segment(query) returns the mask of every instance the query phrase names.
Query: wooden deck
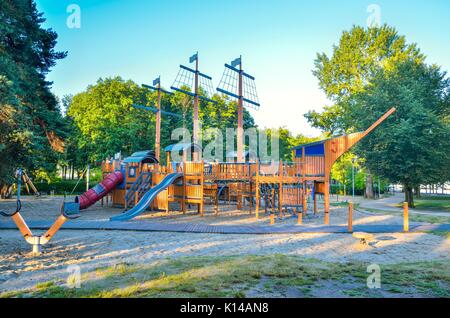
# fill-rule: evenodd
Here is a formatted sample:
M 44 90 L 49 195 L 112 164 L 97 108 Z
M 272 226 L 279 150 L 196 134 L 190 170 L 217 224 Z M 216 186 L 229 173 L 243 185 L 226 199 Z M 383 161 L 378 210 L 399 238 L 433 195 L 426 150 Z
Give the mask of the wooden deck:
M 143 221 L 138 221 L 122 222 L 100 221 L 68 221 L 61 228 L 65 230 L 111 230 L 134 231 L 150 231 L 173 232 L 198 233 L 227 234 L 287 234 L 310 233 L 349 233 L 347 226 L 331 225 L 282 225 L 278 226 L 264 225 L 256 225 L 252 226 L 240 225 L 223 225 L 217 226 L 204 224 L 188 223 L 178 224 Z M 353 232 L 380 233 L 403 233 L 403 225 L 354 225 Z M 410 233 L 422 233 L 432 231 L 450 231 L 450 224 L 443 224 L 423 225 L 418 223 L 414 223 L 410 225 Z M 47 230 L 52 222 L 44 221 L 30 221 L 29 224 L 30 229 L 41 230 Z M 0 230 L 17 230 L 17 226 L 11 221 L 2 222 L 0 224 Z

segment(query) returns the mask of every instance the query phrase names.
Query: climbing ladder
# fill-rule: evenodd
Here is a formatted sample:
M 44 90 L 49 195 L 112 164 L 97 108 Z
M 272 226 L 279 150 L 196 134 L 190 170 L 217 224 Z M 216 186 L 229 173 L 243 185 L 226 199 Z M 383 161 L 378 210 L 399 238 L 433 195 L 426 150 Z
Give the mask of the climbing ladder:
M 125 195 L 125 210 L 132 207 L 139 201 L 143 194 L 151 188 L 152 184 L 152 173 L 148 172 L 142 172 L 136 180 L 130 187 L 127 191 Z

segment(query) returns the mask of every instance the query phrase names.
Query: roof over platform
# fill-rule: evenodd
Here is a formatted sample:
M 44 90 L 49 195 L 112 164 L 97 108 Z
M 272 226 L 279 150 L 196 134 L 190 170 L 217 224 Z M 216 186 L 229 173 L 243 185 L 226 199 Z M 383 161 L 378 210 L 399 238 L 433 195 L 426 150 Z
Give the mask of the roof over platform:
M 146 151 L 141 151 L 133 153 L 132 155 L 128 157 L 123 160 L 124 163 L 158 163 L 160 162 L 156 159 L 155 152 L 156 151 L 150 150 L 144 150 Z

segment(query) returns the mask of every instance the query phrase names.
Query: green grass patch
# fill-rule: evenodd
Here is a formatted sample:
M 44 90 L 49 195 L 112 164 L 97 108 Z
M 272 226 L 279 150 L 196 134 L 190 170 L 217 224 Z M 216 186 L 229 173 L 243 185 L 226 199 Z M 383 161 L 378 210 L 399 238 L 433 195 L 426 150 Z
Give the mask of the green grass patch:
M 448 231 L 429 231 L 425 232 L 427 233 L 440 236 L 450 239 L 450 232 Z
M 426 200 L 420 199 L 414 201 L 416 209 L 421 210 L 419 209 L 428 210 L 435 210 L 439 211 L 450 212 L 450 200 Z
M 175 259 L 158 261 L 150 265 L 139 265 L 121 264 L 109 267 L 99 268 L 82 276 L 81 288 L 70 288 L 61 282 L 55 281 L 40 283 L 30 289 L 0 294 L 0 297 L 47 297 L 52 298 L 83 297 L 245 297 L 253 296 L 262 297 L 267 296 L 284 297 L 294 292 L 296 297 L 319 297 L 322 291 L 328 291 L 328 283 L 332 283 L 342 295 L 349 297 L 379 297 L 381 291 L 395 296 L 401 295 L 410 296 L 417 294 L 433 297 L 450 297 L 450 261 L 387 265 L 381 267 L 382 290 L 377 292 L 366 287 L 366 280 L 368 276 L 366 263 L 336 263 L 326 262 L 294 256 L 280 255 L 276 254 L 267 256 L 221 257 L 186 257 Z

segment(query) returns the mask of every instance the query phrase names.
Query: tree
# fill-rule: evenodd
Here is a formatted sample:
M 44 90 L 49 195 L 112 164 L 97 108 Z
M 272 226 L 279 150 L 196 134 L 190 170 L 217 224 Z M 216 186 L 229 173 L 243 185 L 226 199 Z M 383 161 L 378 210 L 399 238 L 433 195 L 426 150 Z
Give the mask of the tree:
M 423 63 L 425 58 L 415 44 L 407 44 L 405 37 L 399 35 L 393 27 L 385 26 L 365 28 L 356 25 L 349 31 L 344 31 L 338 45 L 333 46 L 333 53 L 330 58 L 324 53 L 318 54 L 315 63 L 314 75 L 318 78 L 320 87 L 334 104 L 325 107 L 323 112 L 310 111 L 304 116 L 312 125 L 332 135 L 349 133 L 355 131 L 355 123 L 350 115 L 353 107 L 352 98 L 355 94 L 364 92 L 370 85 L 375 74 L 381 69 L 388 73 L 394 71 L 397 64 L 407 61 L 418 64 Z M 367 180 L 366 193 L 367 197 L 374 197 L 371 188 L 372 176 L 369 168 Z
M 77 153 L 86 154 L 88 162 L 101 160 L 118 152 L 128 155 L 135 151 L 154 148 L 155 132 L 155 115 L 151 112 L 133 108 L 132 103 L 152 106 L 156 105 L 157 93 L 141 87 L 130 80 L 126 81 L 119 77 L 112 78 L 99 79 L 96 84 L 88 87 L 86 91 L 72 97 L 68 110 L 68 120 L 73 122 L 72 149 L 78 155 L 68 154 L 68 157 L 81 158 Z M 186 98 L 186 95 L 176 91 L 173 95 L 162 94 L 161 108 L 166 111 L 178 114 L 183 114 L 183 119 L 173 116 L 163 115 L 161 126 L 161 148 L 177 142 L 171 139 L 173 130 L 177 128 L 186 127 L 192 135 L 192 98 Z M 216 94 L 213 99 L 219 103 L 217 104 L 200 100 L 199 117 L 202 122 L 203 132 L 212 127 L 220 129 L 225 134 L 225 129 L 229 127 L 236 127 L 237 121 L 236 103 Z M 254 126 L 254 120 L 248 111 L 244 111 L 244 128 Z M 163 163 L 166 157 L 161 156 Z
M 411 61 L 418 64 L 422 63 L 425 58 L 415 44 L 407 44 L 404 36 L 400 36 L 394 28 L 385 25 L 381 27 L 364 28 L 356 25 L 349 31 L 344 31 L 337 46 L 333 46 L 333 53 L 330 58 L 324 53 L 317 54 L 313 73 L 319 81 L 319 85 L 329 99 L 333 101 L 334 105 L 325 107 L 322 113 L 311 111 L 304 115 L 313 126 L 334 134 L 347 133 L 355 128 L 348 112 L 353 106 L 348 100 L 355 94 L 364 92 L 379 69 L 385 70 L 387 72 L 395 70 L 396 65 L 405 61 Z
M 29 0 L 5 0 L 0 2 L 0 158 L 0 186 L 12 182 L 14 169 L 20 166 L 33 170 L 43 167 L 47 169 L 54 168 L 59 156 L 54 150 L 61 152 L 64 145 L 62 138 L 66 136 L 66 126 L 59 110 L 57 100 L 50 90 L 52 83 L 45 80 L 46 75 L 55 64 L 57 60 L 66 57 L 66 52 L 56 52 L 54 48 L 56 44 L 57 34 L 50 29 L 44 29 L 40 26 L 45 20 L 42 14 L 37 11 L 35 3 Z
M 391 106 L 396 107 L 397 111 L 380 127 L 367 136 L 356 148 L 357 153 L 366 159 L 366 165 L 370 170 L 392 182 L 402 183 L 405 191 L 405 200 L 414 208 L 413 189 L 421 184 L 434 183 L 443 183 L 449 180 L 450 162 L 449 158 L 450 148 L 450 130 L 448 94 L 450 87 L 450 82 L 445 73 L 436 66 L 429 66 L 412 62 L 404 62 L 396 66 L 394 71 L 379 70 L 372 80 L 370 87 L 355 96 L 352 102 L 353 106 L 349 116 L 355 124 L 355 129 L 363 129 L 386 111 Z
M 88 162 L 98 161 L 112 156 L 119 151 L 127 155 L 138 150 L 153 149 L 154 137 L 154 117 L 152 113 L 139 110 L 132 107 L 132 103 L 145 104 L 155 102 L 155 95 L 131 81 L 126 81 L 119 77 L 99 79 L 95 85 L 90 85 L 87 90 L 74 96 L 68 109 L 67 114 L 80 132 L 77 135 L 77 145 L 73 151 L 83 150 L 87 155 Z M 167 99 L 163 99 L 164 104 Z

